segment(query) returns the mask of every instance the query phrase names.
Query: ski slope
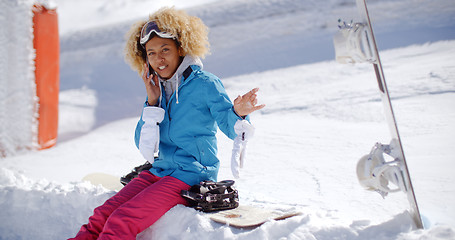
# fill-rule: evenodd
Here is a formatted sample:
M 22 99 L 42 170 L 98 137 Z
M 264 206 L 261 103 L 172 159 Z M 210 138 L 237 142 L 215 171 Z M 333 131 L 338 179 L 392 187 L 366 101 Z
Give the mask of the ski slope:
M 152 226 L 139 235 L 137 239 L 455 239 L 455 178 L 453 174 L 455 151 L 455 5 L 449 0 L 424 1 L 414 0 L 399 0 L 369 1 L 372 19 L 396 116 L 418 203 L 426 225 L 426 230 L 416 230 L 409 215 L 405 211 L 408 201 L 403 193 L 390 194 L 384 200 L 379 194 L 363 190 L 358 183 L 355 172 L 357 160 L 371 149 L 376 142 L 388 143 L 390 139 L 372 65 L 340 65 L 334 61 L 332 38 L 337 29 L 337 19 L 349 20 L 357 17 L 354 0 L 305 1 L 275 0 L 228 1 L 202 0 L 188 2 L 175 0 L 172 4 L 202 18 L 209 27 L 213 53 L 204 60 L 204 68 L 221 77 L 230 97 L 234 98 L 254 87 L 260 87 L 259 100 L 268 106 L 250 117 L 256 128 L 255 137 L 249 142 L 246 163 L 236 184 L 242 203 L 275 208 L 301 211 L 303 215 L 280 221 L 269 222 L 253 230 L 240 230 L 212 222 L 195 210 L 179 206 L 172 209 Z M 74 236 L 96 207 L 115 193 L 81 180 L 87 173 L 101 172 L 122 176 L 144 161 L 134 145 L 133 133 L 145 95 L 141 80 L 123 61 L 124 34 L 131 23 L 165 4 L 144 0 L 88 1 L 69 2 L 57 1 L 59 6 L 61 37 L 61 83 L 58 145 L 50 149 L 0 159 L 0 239 L 64 239 Z M 219 180 L 232 179 L 230 168 L 231 141 L 220 133 L 218 146 L 221 163 Z M 77 9 L 85 9 L 85 16 Z

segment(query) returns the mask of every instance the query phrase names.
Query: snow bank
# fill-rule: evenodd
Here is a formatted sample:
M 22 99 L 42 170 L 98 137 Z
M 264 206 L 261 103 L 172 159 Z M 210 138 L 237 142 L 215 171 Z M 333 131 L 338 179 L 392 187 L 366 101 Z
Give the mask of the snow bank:
M 180 205 L 173 208 L 152 226 L 137 236 L 137 240 L 158 239 L 198 239 L 202 240 L 219 239 L 314 239 L 322 240 L 343 239 L 368 239 L 372 240 L 389 239 L 453 239 L 455 235 L 454 229 L 446 226 L 437 226 L 427 230 L 411 230 L 414 228 L 410 215 L 406 212 L 397 215 L 388 221 L 375 225 L 366 220 L 355 221 L 348 225 L 342 225 L 335 219 L 331 218 L 329 212 L 319 210 L 303 209 L 305 214 L 285 220 L 268 222 L 256 229 L 237 229 L 211 221 L 204 213 Z M 1 234 L 0 239 L 30 239 L 41 240 L 64 239 L 74 236 L 79 228 L 75 227 L 86 223 L 94 208 L 102 203 L 113 194 L 100 186 L 96 187 L 87 182 L 81 183 L 64 184 L 64 185 L 43 180 L 34 181 L 20 174 L 0 167 L 0 209 L 2 209 L 0 230 Z
M 66 184 L 61 184 L 44 180 L 44 179 L 36 181 L 30 179 L 21 174 L 8 170 L 4 168 L 0 168 L 0 207 L 1 211 L 0 218 L 0 239 L 10 240 L 15 239 L 61 239 L 68 238 L 75 234 L 78 229 L 74 227 L 82 225 L 93 212 L 93 209 L 101 204 L 114 193 L 108 192 L 103 188 L 94 186 L 88 183 Z

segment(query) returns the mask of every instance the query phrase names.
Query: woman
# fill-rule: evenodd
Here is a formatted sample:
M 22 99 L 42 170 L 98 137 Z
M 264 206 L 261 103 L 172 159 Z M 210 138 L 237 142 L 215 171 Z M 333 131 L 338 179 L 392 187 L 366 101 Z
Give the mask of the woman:
M 220 80 L 216 76 L 202 70 L 201 57 L 208 53 L 207 28 L 199 18 L 190 16 L 183 11 L 172 8 L 163 8 L 149 17 L 149 21 L 136 23 L 128 33 L 128 40 L 126 48 L 126 59 L 134 69 L 142 76 L 147 94 L 142 114 L 136 129 L 135 140 L 141 153 L 154 166 L 148 171 L 144 171 L 114 196 L 106 201 L 103 205 L 95 209 L 87 224 L 82 226 L 75 239 L 136 239 L 136 235 L 151 225 L 176 204 L 187 204 L 180 194 L 181 190 L 187 190 L 193 185 L 205 180 L 216 181 L 220 162 L 216 156 L 217 151 L 216 132 L 218 127 L 231 139 L 237 137 L 234 126 L 244 123 L 243 119 L 248 119 L 247 115 L 264 107 L 264 105 L 257 105 L 256 93 L 259 89 L 254 89 L 231 103 Z M 154 160 L 154 155 L 159 146 L 159 156 Z

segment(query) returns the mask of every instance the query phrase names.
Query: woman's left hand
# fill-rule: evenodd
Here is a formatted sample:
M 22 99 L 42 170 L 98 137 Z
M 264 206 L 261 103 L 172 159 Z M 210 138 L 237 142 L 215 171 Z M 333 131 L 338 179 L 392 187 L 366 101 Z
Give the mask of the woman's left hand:
M 234 109 L 235 111 L 238 115 L 243 117 L 257 110 L 259 110 L 265 107 L 265 105 L 264 104 L 258 105 L 256 107 L 257 101 L 257 94 L 256 94 L 259 90 L 259 88 L 255 88 L 242 96 L 238 96 L 234 101 Z

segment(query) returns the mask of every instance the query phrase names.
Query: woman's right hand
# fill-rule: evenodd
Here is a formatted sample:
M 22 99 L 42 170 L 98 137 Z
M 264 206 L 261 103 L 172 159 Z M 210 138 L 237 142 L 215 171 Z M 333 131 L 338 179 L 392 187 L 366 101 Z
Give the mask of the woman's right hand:
M 147 63 L 145 63 L 143 67 L 142 76 L 142 78 L 144 82 L 148 98 L 148 104 L 152 106 L 154 106 L 157 102 L 159 98 L 161 93 L 160 90 L 158 77 L 154 74 L 150 74 L 147 78 L 147 75 L 149 75 L 149 68 Z

